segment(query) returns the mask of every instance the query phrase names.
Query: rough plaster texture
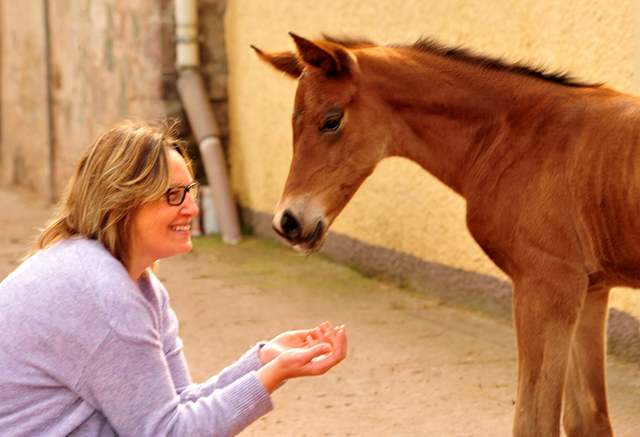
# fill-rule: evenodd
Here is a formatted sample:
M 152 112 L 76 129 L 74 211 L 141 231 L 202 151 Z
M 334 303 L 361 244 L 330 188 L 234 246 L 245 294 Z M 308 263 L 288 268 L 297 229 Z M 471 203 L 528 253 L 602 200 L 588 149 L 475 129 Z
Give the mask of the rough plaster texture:
M 3 186 L 20 185 L 44 198 L 59 195 L 78 156 L 93 138 L 107 126 L 123 118 L 151 118 L 174 117 L 185 120 L 175 84 L 178 75 L 175 68 L 174 29 L 174 0 L 63 0 L 49 1 L 49 34 L 52 107 L 50 114 L 47 105 L 47 88 L 45 11 L 43 0 L 24 2 L 0 0 L 0 182 Z M 224 141 L 227 135 L 226 98 L 226 66 L 223 21 L 226 0 L 198 0 L 201 37 L 201 71 L 205 79 Z M 180 126 L 182 134 L 189 135 L 188 124 L 182 122 Z M 49 118 L 53 120 L 50 139 Z M 51 152 L 53 165 L 48 164 Z M 52 175 L 54 186 L 49 186 Z
M 77 157 L 93 138 L 106 127 L 125 117 L 149 119 L 169 115 L 176 111 L 177 96 L 169 94 L 165 87 L 165 71 L 171 72 L 173 61 L 171 36 L 173 32 L 173 2 L 146 0 L 127 2 L 109 0 L 87 1 L 69 1 L 51 3 L 51 33 L 54 112 L 56 192 L 64 184 Z
M 381 0 L 377 2 L 331 0 L 320 2 L 285 0 L 230 0 L 227 7 L 226 36 L 229 70 L 230 163 L 233 187 L 242 207 L 265 213 L 273 212 L 283 187 L 291 158 L 291 114 L 296 84 L 258 61 L 250 49 L 251 44 L 270 51 L 294 49 L 288 31 L 312 38 L 322 35 L 364 37 L 380 42 L 411 43 L 423 36 L 434 36 L 445 44 L 469 46 L 479 52 L 515 61 L 524 60 L 556 70 L 569 71 L 575 76 L 607 85 L 624 92 L 632 92 L 634 85 L 634 4 L 632 0 L 571 0 L 560 2 L 549 0 L 459 0 L 439 2 Z M 399 158 L 391 158 L 381 163 L 332 226 L 335 232 L 374 246 L 398 251 L 426 261 L 506 280 L 504 276 L 483 253 L 466 230 L 464 218 L 465 205 L 462 199 L 413 163 Z M 616 308 L 640 318 L 640 292 L 616 288 L 611 303 Z
M 44 49 L 44 13 L 41 2 L 16 2 L 8 0 L 0 0 L 0 53 L 4 54 L 0 60 L 0 143 L 2 147 L 0 157 L 0 182 L 3 186 L 19 184 L 44 197 L 48 196 L 48 137 L 47 88 Z M 31 20 L 18 20 L 11 17 L 31 17 Z

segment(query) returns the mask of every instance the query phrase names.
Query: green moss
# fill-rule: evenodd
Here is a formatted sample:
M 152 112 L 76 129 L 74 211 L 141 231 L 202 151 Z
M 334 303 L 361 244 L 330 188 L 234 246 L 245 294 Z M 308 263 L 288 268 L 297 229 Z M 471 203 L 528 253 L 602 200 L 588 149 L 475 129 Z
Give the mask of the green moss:
M 248 237 L 236 245 L 225 245 L 219 236 L 193 237 L 194 247 L 190 255 L 209 262 L 217 277 L 240 277 L 242 282 L 264 288 L 294 288 L 302 285 L 316 289 L 320 293 L 328 293 L 335 295 L 352 291 L 367 291 L 380 288 L 380 282 L 364 276 L 352 268 L 332 262 L 320 254 L 299 254 L 290 247 L 252 237 Z

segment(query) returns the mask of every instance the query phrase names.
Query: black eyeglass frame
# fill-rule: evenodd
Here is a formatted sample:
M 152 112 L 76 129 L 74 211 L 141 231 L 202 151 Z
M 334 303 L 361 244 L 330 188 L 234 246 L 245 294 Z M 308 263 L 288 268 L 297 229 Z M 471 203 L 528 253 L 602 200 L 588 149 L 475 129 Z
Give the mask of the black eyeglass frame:
M 196 187 L 195 196 L 191 198 L 194 202 L 197 198 L 199 193 L 199 182 L 194 182 L 186 187 L 181 186 L 169 187 L 165 193 L 165 196 L 169 205 L 173 206 L 177 206 L 181 205 L 184 201 L 188 192 L 193 188 Z M 171 191 L 176 189 L 182 189 L 182 196 L 181 200 L 177 203 L 172 203 L 170 199 Z

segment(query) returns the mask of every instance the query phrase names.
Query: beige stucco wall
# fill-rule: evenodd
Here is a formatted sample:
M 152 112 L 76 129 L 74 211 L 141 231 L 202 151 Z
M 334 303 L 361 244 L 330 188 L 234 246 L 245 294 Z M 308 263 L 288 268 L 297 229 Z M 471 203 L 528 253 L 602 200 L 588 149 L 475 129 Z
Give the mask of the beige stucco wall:
M 515 61 L 522 59 L 547 66 L 552 70 L 567 70 L 579 77 L 604 83 L 623 92 L 634 92 L 634 0 L 460 0 L 444 1 L 404 0 L 354 1 L 332 0 L 318 1 L 302 0 L 228 0 L 226 30 L 229 75 L 230 159 L 232 184 L 242 206 L 269 213 L 275 208 L 285 181 L 291 156 L 291 115 L 296 84 L 258 61 L 249 46 L 253 44 L 270 52 L 294 49 L 288 31 L 311 38 L 322 35 L 365 37 L 380 42 L 411 43 L 423 36 L 433 36 L 447 44 L 468 46 L 482 53 L 502 56 Z M 399 158 L 392 158 L 382 162 L 333 225 L 333 230 L 368 243 L 405 252 L 425 260 L 504 278 L 504 274 L 495 267 L 470 237 L 464 222 L 465 201 L 413 163 Z M 640 317 L 640 292 L 618 289 L 613 293 L 612 306 Z

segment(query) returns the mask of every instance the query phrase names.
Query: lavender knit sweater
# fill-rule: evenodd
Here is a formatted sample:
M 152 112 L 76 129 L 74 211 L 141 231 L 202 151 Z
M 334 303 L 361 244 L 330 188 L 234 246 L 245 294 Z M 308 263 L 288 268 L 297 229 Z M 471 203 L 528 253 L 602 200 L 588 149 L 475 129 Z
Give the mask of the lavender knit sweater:
M 30 258 L 0 284 L 0 436 L 232 436 L 272 409 L 270 397 L 254 372 L 261 366 L 255 346 L 237 362 L 203 384 L 192 384 L 178 334 L 178 321 L 170 307 L 167 292 L 154 275 L 134 283 L 123 266 L 98 242 L 85 239 L 74 239 L 60 242 Z

